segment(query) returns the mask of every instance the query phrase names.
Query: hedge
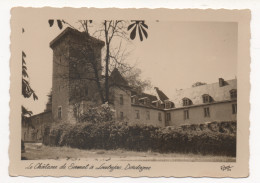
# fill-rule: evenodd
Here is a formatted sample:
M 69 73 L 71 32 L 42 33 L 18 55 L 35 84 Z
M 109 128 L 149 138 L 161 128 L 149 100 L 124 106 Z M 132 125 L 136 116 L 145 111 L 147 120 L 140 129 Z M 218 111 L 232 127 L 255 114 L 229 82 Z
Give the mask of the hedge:
M 108 150 L 121 148 L 122 149 L 138 151 L 149 151 L 147 150 L 163 153 L 173 152 L 180 153 L 197 153 L 205 155 L 208 154 L 230 156 L 236 156 L 236 122 L 213 122 L 206 124 L 186 125 L 176 128 L 167 127 L 163 128 L 152 126 L 133 124 L 135 125 L 127 125 L 127 123 L 109 121 L 111 122 L 95 123 L 88 122 L 72 124 L 66 123 L 58 124 L 50 128 L 47 128 L 45 132 L 44 144 L 54 146 L 68 146 L 73 148 L 86 149 L 103 149 Z

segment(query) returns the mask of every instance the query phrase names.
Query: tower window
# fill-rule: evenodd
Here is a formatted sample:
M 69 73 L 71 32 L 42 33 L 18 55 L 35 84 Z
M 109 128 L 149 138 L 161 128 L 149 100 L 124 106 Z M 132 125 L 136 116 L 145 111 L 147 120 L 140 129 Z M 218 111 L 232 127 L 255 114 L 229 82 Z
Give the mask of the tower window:
M 120 112 L 120 119 L 123 120 L 124 118 L 124 113 L 122 112 Z
M 88 96 L 88 87 L 86 85 L 85 90 L 85 96 Z
M 61 119 L 62 117 L 62 107 L 60 105 L 58 108 L 58 119 Z

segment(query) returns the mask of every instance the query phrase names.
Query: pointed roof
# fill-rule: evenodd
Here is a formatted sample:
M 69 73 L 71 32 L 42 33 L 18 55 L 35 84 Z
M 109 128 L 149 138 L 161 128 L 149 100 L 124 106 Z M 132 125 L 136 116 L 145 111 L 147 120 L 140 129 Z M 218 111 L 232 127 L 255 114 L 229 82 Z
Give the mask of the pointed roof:
M 112 85 L 120 86 L 129 87 L 128 83 L 118 70 L 119 69 L 115 68 L 110 75 L 109 80 L 109 84 Z
M 161 89 L 160 91 L 158 87 L 155 87 L 155 89 L 160 100 L 163 101 L 170 99 L 161 91 Z

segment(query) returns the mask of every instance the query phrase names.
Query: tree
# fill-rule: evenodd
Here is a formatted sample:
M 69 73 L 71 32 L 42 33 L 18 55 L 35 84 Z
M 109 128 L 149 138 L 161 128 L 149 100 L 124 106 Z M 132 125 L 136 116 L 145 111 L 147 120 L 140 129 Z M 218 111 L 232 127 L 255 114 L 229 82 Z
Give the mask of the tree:
M 96 82 L 99 93 L 100 98 L 103 104 L 104 103 L 109 101 L 109 73 L 111 72 L 111 68 L 118 66 L 122 68 L 119 70 L 131 70 L 128 64 L 126 64 L 120 59 L 117 57 L 121 54 L 117 54 L 122 51 L 121 41 L 117 51 L 115 51 L 112 45 L 112 42 L 116 37 L 122 40 L 129 40 L 127 31 L 130 31 L 130 39 L 135 39 L 138 31 L 140 41 L 143 41 L 143 37 L 149 37 L 145 29 L 148 29 L 148 27 L 143 20 L 135 20 L 128 26 L 128 22 L 120 20 L 105 20 L 100 23 L 98 28 L 95 29 L 92 35 L 94 38 L 95 36 L 99 39 L 103 39 L 105 43 L 105 60 L 104 58 L 105 66 L 103 72 L 105 73 L 104 82 L 104 87 L 102 87 L 102 79 L 98 74 L 102 68 L 98 68 L 97 63 L 94 58 L 93 52 L 89 51 L 95 49 L 87 43 L 84 46 L 80 45 L 80 54 L 85 58 L 89 58 L 84 60 L 80 59 L 76 60 L 79 62 L 83 61 L 84 62 L 88 62 L 91 67 L 92 68 L 86 72 L 94 72 L 94 76 L 90 77 L 81 77 L 81 79 L 87 79 L 92 80 Z M 92 24 L 93 20 L 78 20 L 81 26 L 86 34 L 86 37 L 90 36 L 89 24 Z M 57 20 L 57 24 L 60 29 L 62 29 L 64 24 L 76 30 L 79 30 L 64 20 Z M 50 27 L 54 26 L 54 21 L 52 18 L 49 22 Z
M 32 89 L 28 80 L 29 78 L 27 71 L 26 60 L 25 62 L 26 55 L 24 51 L 22 51 L 22 94 L 24 98 L 30 98 L 32 96 L 34 100 L 38 100 L 38 98 L 33 89 Z M 29 118 L 33 113 L 27 109 L 22 105 L 21 107 L 22 107 L 21 113 L 22 117 L 22 122 L 25 123 L 25 124 L 30 122 L 29 119 Z M 22 28 L 22 33 L 24 33 L 24 28 Z
M 32 89 L 28 80 L 29 77 L 27 72 L 27 68 L 25 60 L 26 55 L 22 50 L 22 95 L 26 98 L 30 98 L 32 95 L 34 100 L 37 100 L 38 98 L 33 89 Z
M 144 90 L 149 90 L 153 88 L 151 84 L 150 80 L 142 80 L 140 74 L 141 76 L 141 70 L 137 68 L 133 68 L 128 71 L 123 73 L 124 78 L 126 79 L 128 83 L 131 88 L 139 93 L 146 91 Z
M 30 111 L 22 105 L 21 108 L 22 113 L 21 111 L 21 117 L 23 125 L 27 125 L 29 126 L 27 127 L 32 126 L 30 118 L 33 113 L 31 112 L 33 111 Z

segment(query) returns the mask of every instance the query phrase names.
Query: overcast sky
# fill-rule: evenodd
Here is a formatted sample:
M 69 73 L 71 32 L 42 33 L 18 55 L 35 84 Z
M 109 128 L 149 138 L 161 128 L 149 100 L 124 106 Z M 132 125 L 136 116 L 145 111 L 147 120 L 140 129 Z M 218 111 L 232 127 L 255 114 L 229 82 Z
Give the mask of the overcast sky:
M 140 42 L 138 37 L 132 43 L 131 50 L 133 50 L 131 56 L 126 60 L 133 65 L 138 59 L 138 66 L 142 71 L 142 77 L 145 79 L 150 79 L 153 86 L 159 87 L 171 99 L 176 89 L 186 88 L 191 87 L 192 84 L 198 81 L 209 83 L 217 82 L 220 76 L 226 80 L 235 78 L 236 74 L 237 60 L 237 23 L 207 22 L 162 22 L 150 21 L 145 23 L 149 25 L 148 34 L 148 39 Z M 24 45 L 23 49 L 27 55 L 26 59 L 31 86 L 35 91 L 39 98 L 38 102 L 31 99 L 24 99 L 24 105 L 36 114 L 44 110 L 47 97 L 52 85 L 52 51 L 48 44 L 61 32 L 55 24 L 51 29 L 48 24 L 48 19 L 44 20 L 28 20 L 19 23 L 25 29 L 25 33 L 21 34 Z M 70 20 L 72 23 L 77 21 Z

